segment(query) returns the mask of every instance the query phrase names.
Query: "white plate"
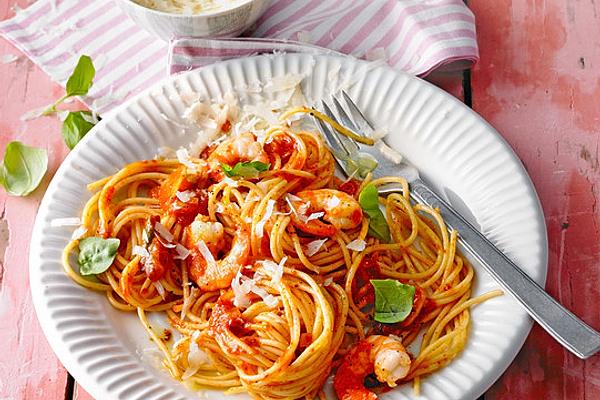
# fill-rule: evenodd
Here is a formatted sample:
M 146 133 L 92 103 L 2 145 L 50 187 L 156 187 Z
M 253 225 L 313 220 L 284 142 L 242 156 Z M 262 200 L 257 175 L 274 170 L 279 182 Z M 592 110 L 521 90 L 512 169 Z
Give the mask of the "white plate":
M 52 228 L 49 222 L 55 218 L 78 216 L 89 194 L 85 188 L 86 184 L 116 171 L 127 163 L 153 157 L 160 145 L 177 146 L 186 142 L 186 136 L 180 126 L 184 105 L 181 93 L 199 92 L 207 98 L 218 98 L 227 91 L 240 92 L 251 82 L 269 83 L 271 77 L 292 73 L 307 74 L 302 85 L 307 98 L 318 99 L 343 82 L 352 82 L 349 92 L 371 120 L 392 127 L 388 142 L 413 162 L 440 193 L 448 189 L 461 197 L 489 237 L 539 283 L 545 282 L 547 245 L 543 215 L 534 189 L 523 167 L 508 145 L 486 122 L 450 95 L 421 80 L 384 67 L 344 58 L 297 55 L 265 56 L 225 62 L 171 78 L 138 96 L 101 121 L 68 156 L 59 169 L 48 189 L 37 216 L 30 252 L 30 281 L 37 314 L 47 338 L 59 358 L 76 380 L 97 399 L 181 399 L 198 397 L 157 366 L 153 359 L 141 350 L 153 347 L 134 314 L 115 311 L 103 296 L 79 287 L 64 274 L 60 261 L 61 252 L 74 228 Z M 415 397 L 410 384 L 381 396 L 387 399 L 473 399 L 480 395 L 500 376 L 519 350 L 531 327 L 531 321 L 511 297 L 507 295 L 489 301 L 473 309 L 471 331 L 466 349 L 447 367 L 423 380 L 421 397 Z M 480 294 L 497 288 L 497 284 L 476 264 L 477 279 L 474 294 Z M 209 399 L 225 398 L 220 392 L 210 392 Z M 253 102 L 253 94 L 244 99 Z

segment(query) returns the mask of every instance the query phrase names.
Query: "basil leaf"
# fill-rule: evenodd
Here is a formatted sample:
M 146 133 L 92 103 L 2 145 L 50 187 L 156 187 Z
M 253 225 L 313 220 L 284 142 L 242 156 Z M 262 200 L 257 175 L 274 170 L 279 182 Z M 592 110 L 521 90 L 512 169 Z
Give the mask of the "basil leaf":
M 38 187 L 47 169 L 48 159 L 47 153 L 45 149 L 38 148 L 27 146 L 17 141 L 12 141 L 6 148 L 3 163 L 1 167 L 1 177 L 0 181 L 9 194 L 17 196 L 26 196 Z
M 99 274 L 106 271 L 111 265 L 115 258 L 120 244 L 120 240 L 116 238 L 105 239 L 98 237 L 89 237 L 79 241 L 79 255 L 78 260 L 80 267 L 80 275 L 90 275 Z
M 93 83 L 93 80 L 95 76 L 95 69 L 90 57 L 86 55 L 82 55 L 79 59 L 78 63 L 69 78 L 66 85 L 66 96 L 75 96 L 86 95 Z
M 268 164 L 258 161 L 254 161 L 250 162 L 239 162 L 233 167 L 226 164 L 220 164 L 226 176 L 231 177 L 236 176 L 240 176 L 246 178 L 257 178 L 260 172 L 266 171 L 270 168 L 270 164 Z
M 379 207 L 378 191 L 374 184 L 369 184 L 363 188 L 359 195 L 359 202 L 363 211 L 369 216 L 369 234 L 385 242 L 389 242 L 391 238 L 389 228 L 387 222 L 383 213 Z
M 94 125 L 91 121 L 92 117 L 91 113 L 86 111 L 79 111 L 75 112 L 69 112 L 69 113 L 63 123 L 62 130 L 62 134 L 66 144 L 69 149 L 73 149 L 78 142 L 85 136 Z
M 405 320 L 412 310 L 415 292 L 415 287 L 410 285 L 403 284 L 394 279 L 387 279 L 383 280 L 370 280 L 375 290 L 375 313 L 374 320 L 383 323 L 396 323 Z

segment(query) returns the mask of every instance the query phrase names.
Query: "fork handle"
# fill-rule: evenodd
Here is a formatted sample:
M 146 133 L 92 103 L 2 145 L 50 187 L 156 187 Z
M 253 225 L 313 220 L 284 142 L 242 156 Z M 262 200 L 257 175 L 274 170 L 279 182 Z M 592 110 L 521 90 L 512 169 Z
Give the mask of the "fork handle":
M 422 180 L 416 179 L 410 183 L 412 198 L 418 202 L 434 208 L 438 208 L 447 225 L 459 232 L 459 240 L 466 250 L 499 282 L 502 287 L 513 295 L 533 318 L 552 336 L 565 347 L 581 359 L 586 359 L 600 350 L 600 334 L 560 304 L 546 292 L 482 234 L 460 215 L 447 203 L 432 191 L 428 187 Z

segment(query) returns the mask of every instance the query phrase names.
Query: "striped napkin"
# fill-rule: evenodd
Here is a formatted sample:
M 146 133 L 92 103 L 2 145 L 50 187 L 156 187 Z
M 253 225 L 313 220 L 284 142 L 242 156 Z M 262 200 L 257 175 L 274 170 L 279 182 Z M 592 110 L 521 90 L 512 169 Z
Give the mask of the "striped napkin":
M 172 41 L 170 47 L 134 24 L 112 0 L 39 0 L 25 10 L 19 11 L 15 17 L 0 23 L 0 33 L 28 56 L 54 80 L 64 85 L 81 54 L 92 56 L 97 72 L 94 85 L 85 99 L 86 104 L 99 113 L 104 114 L 132 96 L 173 72 L 179 72 L 224 59 L 280 49 L 302 51 L 303 43 L 307 45 L 305 51 L 314 52 L 329 50 L 371 60 L 385 60 L 392 66 L 412 74 L 424 76 L 436 69 L 466 68 L 478 60 L 478 52 L 475 33 L 474 16 L 461 0 L 273 0 L 272 5 L 246 36 L 275 39 L 261 42 L 232 40 L 181 39 Z

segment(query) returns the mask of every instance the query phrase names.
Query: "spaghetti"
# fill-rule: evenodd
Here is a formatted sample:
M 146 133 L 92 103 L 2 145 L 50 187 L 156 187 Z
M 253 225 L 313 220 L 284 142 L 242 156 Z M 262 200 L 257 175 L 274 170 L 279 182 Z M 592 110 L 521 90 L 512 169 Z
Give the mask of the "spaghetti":
M 284 125 L 270 127 L 259 137 L 249 132 L 232 135 L 204 150 L 197 158 L 180 153 L 179 159 L 159 159 L 131 163 L 114 175 L 88 185 L 95 193 L 85 206 L 81 217 L 89 235 L 121 240 L 113 263 L 93 281 L 81 276 L 72 259 L 82 238 L 74 238 L 63 251 L 63 264 L 68 275 L 80 285 L 104 293 L 115 308 L 125 311 L 136 311 L 143 326 L 164 355 L 163 363 L 173 377 L 197 388 L 221 389 L 229 393 L 246 392 L 259 399 L 325 398 L 322 388 L 331 371 L 339 370 L 334 386 L 339 397 L 349 399 L 410 381 L 418 392 L 421 378 L 443 367 L 458 355 L 468 341 L 469 307 L 499 294 L 494 292 L 472 299 L 473 269 L 456 250 L 457 232 L 449 232 L 437 210 L 410 203 L 407 181 L 397 177 L 342 181 L 334 175 L 334 159 L 318 134 Z M 379 323 L 373 320 L 375 295 L 370 279 L 393 279 L 416 288 L 411 311 L 401 323 Z M 405 191 L 380 199 L 392 237 L 388 244 L 370 235 L 369 222 L 356 197 L 369 183 L 375 187 L 392 182 L 400 183 Z M 147 312 L 164 312 L 180 338 L 174 343 L 154 331 L 147 322 Z M 424 331 L 418 354 L 411 356 L 404 349 Z

